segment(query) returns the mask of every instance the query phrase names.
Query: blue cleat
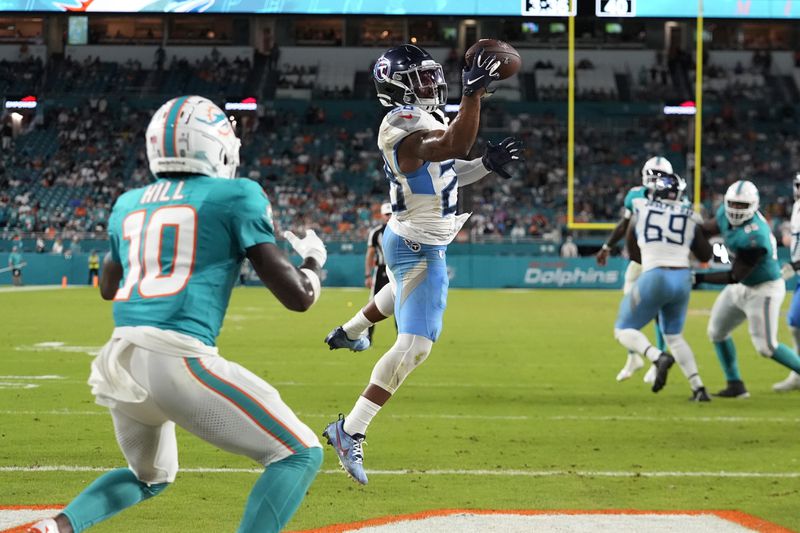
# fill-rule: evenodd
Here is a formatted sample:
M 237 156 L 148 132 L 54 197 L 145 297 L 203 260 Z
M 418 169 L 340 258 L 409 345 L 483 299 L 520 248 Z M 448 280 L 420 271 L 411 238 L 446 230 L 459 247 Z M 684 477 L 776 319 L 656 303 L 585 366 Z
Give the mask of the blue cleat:
M 348 338 L 343 328 L 340 326 L 330 332 L 326 337 L 324 342 L 328 344 L 331 350 L 345 348 L 349 349 L 354 352 L 363 351 L 370 347 L 370 340 L 366 337 L 360 337 L 356 340 L 352 340 Z
M 364 442 L 364 437 L 354 437 L 345 432 L 343 428 L 344 418 L 340 413 L 338 420 L 330 423 L 322 434 L 327 438 L 327 442 L 333 447 L 337 454 L 341 466 L 348 475 L 357 482 L 363 485 L 367 484 L 368 480 L 363 467 L 363 453 L 362 446 Z

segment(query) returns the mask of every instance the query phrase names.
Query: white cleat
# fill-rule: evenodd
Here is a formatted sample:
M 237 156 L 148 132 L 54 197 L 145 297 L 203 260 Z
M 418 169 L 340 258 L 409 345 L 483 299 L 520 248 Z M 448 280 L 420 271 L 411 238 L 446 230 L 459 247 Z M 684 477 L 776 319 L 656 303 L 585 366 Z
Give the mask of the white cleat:
M 653 364 L 646 373 L 643 378 L 643 381 L 648 384 L 652 385 L 655 381 L 657 373 L 657 367 Z
M 795 390 L 800 390 L 800 377 L 797 373 L 792 371 L 787 378 L 773 385 L 773 390 L 777 392 L 787 392 Z
M 25 533 L 59 533 L 59 529 L 57 524 L 55 520 L 51 518 L 46 518 L 34 524 L 27 529 Z
M 632 377 L 635 372 L 636 372 L 644 366 L 644 362 L 641 356 L 636 353 L 629 353 L 626 363 L 616 376 L 616 381 L 623 381 Z

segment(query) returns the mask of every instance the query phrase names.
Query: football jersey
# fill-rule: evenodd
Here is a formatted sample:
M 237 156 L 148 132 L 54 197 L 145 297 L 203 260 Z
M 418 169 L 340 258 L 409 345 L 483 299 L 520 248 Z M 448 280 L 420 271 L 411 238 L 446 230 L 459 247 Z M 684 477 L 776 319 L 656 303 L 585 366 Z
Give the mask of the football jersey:
M 790 221 L 791 241 L 790 253 L 791 255 L 791 262 L 800 261 L 800 200 L 794 202 Z
M 397 158 L 397 147 L 406 136 L 417 131 L 426 130 L 446 130 L 445 126 L 431 114 L 415 106 L 402 106 L 394 109 L 385 116 L 381 124 L 378 137 L 378 145 L 383 155 L 385 174 L 390 183 L 390 198 L 393 214 L 388 225 L 397 235 L 423 244 L 436 245 L 445 245 L 451 242 L 468 218 L 469 214 L 456 215 L 458 188 L 458 180 L 454 168 L 455 160 L 436 162 L 425 161 L 415 172 L 404 173 L 400 170 Z
M 730 254 L 734 257 L 742 250 L 757 248 L 765 248 L 767 253 L 753 270 L 741 283 L 747 286 L 751 286 L 781 278 L 781 269 L 777 254 L 777 242 L 771 231 L 769 224 L 760 212 L 756 212 L 755 216 L 746 222 L 738 226 L 732 226 L 725 215 L 725 208 L 724 204 L 717 209 L 716 220 L 725 244 Z
M 161 179 L 148 186 L 124 193 L 116 202 L 109 220 L 109 233 L 112 258 L 123 265 L 123 279 L 114 299 L 113 311 L 116 326 L 150 326 L 189 335 L 210 346 L 215 344 L 246 249 L 257 244 L 275 242 L 270 204 L 266 195 L 257 183 L 245 178 L 231 180 L 199 176 L 186 179 Z
M 699 218 L 690 207 L 681 202 L 667 201 L 639 197 L 630 202 L 632 210 L 636 215 L 635 228 L 637 241 L 641 254 L 641 262 L 643 271 L 661 267 L 689 268 L 691 248 Z
M 638 199 L 647 198 L 647 189 L 643 186 L 634 186 L 629 190 L 624 199 L 624 219 L 630 219 L 633 213 L 634 209 L 633 204 L 634 200 Z

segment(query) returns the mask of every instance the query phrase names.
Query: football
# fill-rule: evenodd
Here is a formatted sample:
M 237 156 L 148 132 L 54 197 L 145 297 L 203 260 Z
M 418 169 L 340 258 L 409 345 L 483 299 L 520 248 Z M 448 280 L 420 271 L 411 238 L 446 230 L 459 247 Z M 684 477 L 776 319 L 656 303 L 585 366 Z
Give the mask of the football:
M 510 77 L 517 73 L 521 67 L 521 60 L 519 52 L 513 47 L 504 41 L 493 39 L 481 39 L 468 49 L 465 55 L 465 61 L 467 65 L 471 65 L 475 55 L 481 49 L 490 54 L 494 54 L 502 62 L 499 71 L 499 79 L 505 79 Z

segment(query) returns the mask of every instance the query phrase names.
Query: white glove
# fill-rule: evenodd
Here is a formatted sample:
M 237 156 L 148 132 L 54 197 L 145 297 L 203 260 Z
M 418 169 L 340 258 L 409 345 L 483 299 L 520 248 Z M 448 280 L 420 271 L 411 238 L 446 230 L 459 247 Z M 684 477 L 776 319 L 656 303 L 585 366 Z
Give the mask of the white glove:
M 298 237 L 291 231 L 285 231 L 283 234 L 284 238 L 288 241 L 296 252 L 304 259 L 311 258 L 315 259 L 321 268 L 325 263 L 327 258 L 327 252 L 323 242 L 312 229 L 306 229 L 306 236 L 302 239 Z
M 789 280 L 794 277 L 796 273 L 794 269 L 790 263 L 784 263 L 781 268 L 782 278 L 785 280 Z

